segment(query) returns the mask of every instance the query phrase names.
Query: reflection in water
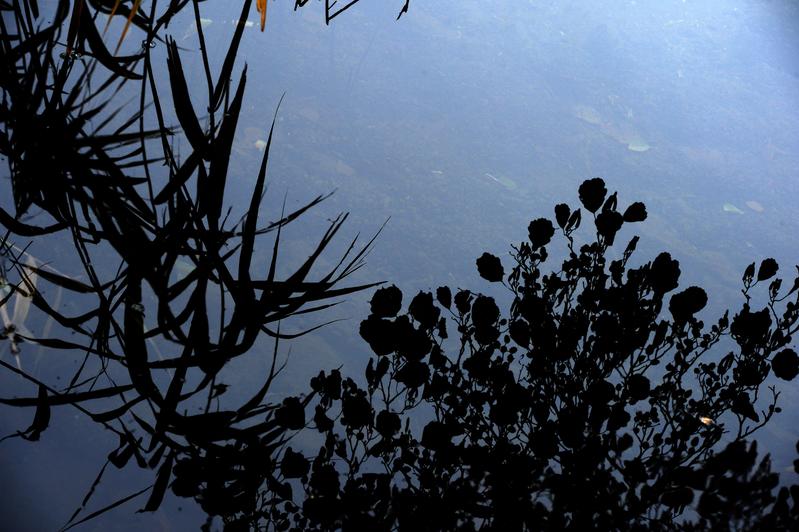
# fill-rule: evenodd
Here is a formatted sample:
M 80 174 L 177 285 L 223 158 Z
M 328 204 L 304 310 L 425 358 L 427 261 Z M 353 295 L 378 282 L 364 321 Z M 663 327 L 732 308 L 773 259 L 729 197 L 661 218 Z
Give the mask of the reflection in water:
M 243 35 L 241 60 L 248 62 L 250 80 L 232 156 L 228 195 L 242 206 L 264 149 L 273 106 L 285 90 L 268 182 L 274 193 L 265 200 L 273 208 L 287 191 L 290 203 L 336 189 L 336 195 L 301 222 L 292 237 L 302 241 L 311 227 L 340 211 L 351 211 L 354 224 L 369 233 L 389 215 L 392 220 L 358 281 L 389 279 L 411 292 L 444 284 L 470 286 L 474 280 L 473 259 L 482 250 L 505 251 L 507 242 L 523 239 L 529 218 L 569 196 L 582 179 L 602 174 L 616 188 L 646 201 L 651 220 L 640 230 L 651 251 L 665 249 L 681 260 L 690 282 L 707 287 L 713 309 L 739 302 L 740 273 L 750 260 L 774 255 L 782 265 L 797 262 L 794 236 L 799 230 L 793 199 L 798 197 L 799 144 L 796 64 L 797 28 L 782 22 L 794 19 L 796 7 L 788 2 L 646 3 L 624 2 L 615 7 L 561 2 L 498 5 L 488 13 L 480 6 L 446 1 L 416 5 L 395 25 L 396 5 L 365 1 L 325 28 L 319 6 L 309 5 L 297 15 L 280 2 L 271 6 L 265 34 L 252 27 Z M 366 348 L 350 331 L 367 310 L 364 299 L 357 298 L 329 315 L 351 320 L 322 330 L 312 339 L 295 343 L 282 386 L 293 391 L 322 367 L 360 367 Z M 188 17 L 170 27 L 183 49 L 192 91 L 205 84 L 196 48 L 197 25 Z M 229 8 L 202 4 L 201 27 L 210 41 L 228 42 L 232 26 Z M 786 468 L 790 462 L 796 430 L 784 428 L 774 462 Z M 307 257 L 308 243 L 287 245 L 288 260 Z M 51 469 L 64 470 L 57 461 L 64 451 L 52 443 Z M 12 464 L 18 485 L 25 484 L 26 465 Z M 245 381 L 253 368 L 241 366 L 236 377 Z M 176 264 L 177 276 L 191 274 L 191 266 Z M 796 426 L 790 412 L 781 419 L 787 428 Z M 72 511 L 75 500 L 64 500 L 62 514 Z M 786 390 L 784 400 L 796 400 L 796 390 Z

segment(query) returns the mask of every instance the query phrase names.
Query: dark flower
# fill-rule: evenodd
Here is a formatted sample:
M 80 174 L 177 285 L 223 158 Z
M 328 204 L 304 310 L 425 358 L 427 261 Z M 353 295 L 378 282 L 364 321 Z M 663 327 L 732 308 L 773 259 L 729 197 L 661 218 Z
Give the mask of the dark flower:
M 484 253 L 476 261 L 479 275 L 490 282 L 501 282 L 504 276 L 504 270 L 499 258 L 489 253 Z
M 593 213 L 595 213 L 603 204 L 607 190 L 604 181 L 600 178 L 594 178 L 585 181 L 581 184 L 578 190 L 579 198 L 586 209 Z
M 386 318 L 396 316 L 401 308 L 402 300 L 402 292 L 394 285 L 376 290 L 371 300 L 371 313 L 377 316 Z
M 791 349 L 784 349 L 775 355 L 771 362 L 775 375 L 783 380 L 790 381 L 794 379 L 799 373 L 799 357 L 795 351 Z
M 554 227 L 550 220 L 543 218 L 539 218 L 529 223 L 528 230 L 529 238 L 533 248 L 536 248 L 544 246 L 548 244 L 554 234 Z

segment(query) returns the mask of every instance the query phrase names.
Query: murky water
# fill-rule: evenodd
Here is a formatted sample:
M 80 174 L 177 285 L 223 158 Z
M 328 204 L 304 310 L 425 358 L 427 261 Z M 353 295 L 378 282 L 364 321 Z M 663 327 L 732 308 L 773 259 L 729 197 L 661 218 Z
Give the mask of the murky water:
M 555 202 L 577 203 L 576 188 L 587 177 L 602 176 L 624 201 L 645 201 L 650 219 L 636 228 L 642 238 L 637 255 L 642 261 L 665 249 L 682 263 L 683 284 L 702 284 L 711 296 L 708 318 L 723 308 L 740 306 L 740 276 L 749 262 L 775 257 L 788 277 L 799 260 L 797 202 L 799 195 L 799 59 L 799 7 L 790 2 L 511 2 L 493 5 L 453 1 L 415 2 L 398 23 L 393 2 L 365 0 L 325 28 L 321 5 L 312 4 L 295 14 L 289 1 L 274 4 L 265 33 L 246 28 L 239 59 L 249 65 L 248 89 L 234 153 L 228 198 L 241 210 L 252 186 L 275 106 L 284 92 L 270 163 L 268 206 L 276 210 L 285 193 L 291 206 L 335 189 L 337 193 L 286 235 L 286 260 L 303 258 L 331 215 L 350 211 L 349 233 L 373 234 L 388 216 L 392 218 L 356 281 L 390 280 L 408 294 L 443 284 L 483 289 L 473 262 L 484 250 L 503 255 L 512 243 L 525 239 L 528 220 L 551 213 Z M 35 517 L 43 496 L 52 510 L 31 520 L 39 530 L 59 527 L 75 509 L 115 440 L 69 413 L 57 416 L 41 443 L 5 442 L 0 460 L 4 489 L 0 508 Z M 288 368 L 275 394 L 304 390 L 307 379 L 321 368 L 339 366 L 359 373 L 368 355 L 367 347 L 353 332 L 367 312 L 366 295 L 357 295 L 324 318 L 350 318 L 294 343 Z M 798 435 L 796 414 L 787 410 L 760 436 L 775 455 L 776 469 L 789 467 Z M 203 8 L 205 38 L 226 41 L 238 12 L 218 3 Z M 86 528 L 127 530 L 155 526 L 126 505 Z M 197 74 L 193 86 L 204 86 L 194 33 L 188 21 L 171 29 L 184 50 L 183 63 Z M 105 502 L 146 484 L 146 475 L 125 470 L 125 478 L 109 479 Z M 177 524 L 177 506 L 183 506 L 188 524 L 201 522 L 190 502 L 170 500 L 162 510 Z M 3 411 L 3 431 L 28 424 L 29 412 Z M 786 389 L 782 404 L 798 400 L 797 389 Z M 230 370 L 246 386 L 248 367 Z M 169 530 L 169 520 L 156 516 L 157 525 Z M 616 241 L 623 242 L 633 234 L 627 229 Z M 221 63 L 223 47 L 213 59 Z

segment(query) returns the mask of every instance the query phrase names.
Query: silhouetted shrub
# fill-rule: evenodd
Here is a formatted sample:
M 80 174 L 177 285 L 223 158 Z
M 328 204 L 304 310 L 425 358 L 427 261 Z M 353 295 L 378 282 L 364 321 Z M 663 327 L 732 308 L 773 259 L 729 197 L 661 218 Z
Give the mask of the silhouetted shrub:
M 359 330 L 376 355 L 367 365 L 365 390 L 348 379 L 341 401 L 320 384 L 328 377 L 321 372 L 312 387 L 320 396 L 316 417 L 342 420 L 343 433 L 329 423 L 315 423 L 326 440 L 314 460 L 314 475 L 302 479 L 306 500 L 294 515 L 294 528 L 359 530 L 367 523 L 374 530 L 738 529 L 788 529 L 796 526 L 798 487 L 777 489 L 778 477 L 748 438 L 778 412 L 778 392 L 771 386 L 767 396 L 760 390 L 770 373 L 789 381 L 799 373 L 799 357 L 788 345 L 799 320 L 799 283 L 780 297 L 778 280 L 770 285 L 768 308 L 751 310 L 750 289 L 777 274 L 776 261 L 764 260 L 755 279 L 754 265 L 744 274 L 744 305 L 729 321 L 727 312 L 709 328 L 697 317 L 709 300 L 703 288 L 692 286 L 669 296 L 679 285 L 680 265 L 665 252 L 637 268 L 627 266 L 639 238 L 634 236 L 618 259 L 610 260 L 607 252 L 623 225 L 646 219 L 646 207 L 638 201 L 619 214 L 616 193 L 609 196 L 601 178 L 585 181 L 578 191 L 583 207 L 595 215 L 596 239 L 576 249 L 572 234 L 580 226 L 581 212 L 561 203 L 554 211 L 569 251 L 559 270 L 543 272 L 555 226 L 543 217 L 530 223 L 529 240 L 513 248 L 514 267 L 506 277 L 500 258 L 485 253 L 476 261 L 479 274 L 489 282 L 502 281 L 514 297 L 509 308 L 502 312 L 492 297 L 460 289 L 453 299 L 450 287 L 437 288 L 435 301 L 427 291 L 415 295 L 406 314 L 398 314 L 401 294 L 396 287 L 375 291 L 371 313 Z M 734 340 L 739 348 L 721 357 L 714 348 L 724 336 Z M 443 314 L 455 325 L 459 337 L 448 342 Z M 780 317 L 775 309 L 792 295 Z

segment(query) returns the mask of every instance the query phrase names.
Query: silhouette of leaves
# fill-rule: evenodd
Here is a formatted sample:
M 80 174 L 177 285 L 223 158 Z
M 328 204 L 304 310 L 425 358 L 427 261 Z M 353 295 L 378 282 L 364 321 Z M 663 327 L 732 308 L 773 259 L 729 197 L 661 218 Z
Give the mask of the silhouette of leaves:
M 14 258 L 19 280 L 36 276 L 44 287 L 30 292 L 30 303 L 70 335 L 63 338 L 23 337 L 14 326 L 1 337 L 17 348 L 21 340 L 49 349 L 84 353 L 84 361 L 56 387 L 0 360 L 1 365 L 39 388 L 39 396 L 1 398 L 3 405 L 37 408 L 31 428 L 15 435 L 37 440 L 59 405 L 69 405 L 118 436 L 121 443 L 107 458 L 116 467 L 136 466 L 158 471 L 152 486 L 91 512 L 93 486 L 66 526 L 79 525 L 150 490 L 144 512 L 158 509 L 171 481 L 174 494 L 195 498 L 210 515 L 221 515 L 228 523 L 251 523 L 256 494 L 262 486 L 285 498 L 292 486 L 276 479 L 287 439 L 306 424 L 305 410 L 317 396 L 313 393 L 272 404 L 265 397 L 282 368 L 277 363 L 279 342 L 308 333 L 287 331 L 284 324 L 294 315 L 320 311 L 337 303 L 336 298 L 376 285 L 341 286 L 342 282 L 360 268 L 374 238 L 361 248 L 354 238 L 332 268 L 318 272 L 316 267 L 348 216 L 334 217 L 305 261 L 292 271 L 277 265 L 284 228 L 329 196 L 320 195 L 295 210 L 279 212 L 263 227 L 259 218 L 276 115 L 248 203 L 238 221 L 224 205 L 231 150 L 246 85 L 246 66 L 232 88 L 238 47 L 245 24 L 237 24 L 216 80 L 212 76 L 197 3 L 172 2 L 146 9 L 93 1 L 59 2 L 45 20 L 33 0 L 0 5 L 11 39 L 1 39 L 0 153 L 9 166 L 15 213 L 0 209 L 0 222 L 9 232 L 1 244 L 5 269 L 7 239 L 55 234 L 73 248 L 82 276 L 79 280 L 37 262 L 31 265 Z M 208 91 L 189 89 L 178 45 L 161 33 L 186 5 L 193 5 Z M 264 335 L 274 341 L 272 360 L 255 390 L 241 390 L 236 405 L 219 375 L 231 360 L 248 354 Z M 96 25 L 98 12 L 122 17 L 146 35 L 142 48 L 129 56 L 110 54 Z M 272 238 L 265 270 L 258 277 L 252 272 L 254 251 L 265 238 Z M 166 74 L 177 125 L 168 125 L 158 75 Z M 334 383 L 340 374 L 332 373 L 321 388 L 330 402 L 341 399 Z M 83 306 L 79 315 L 70 315 L 60 303 L 61 293 Z M 44 225 L 30 225 L 24 215 L 35 206 L 43 210 Z M 126 108 L 117 99 L 131 90 L 141 93 L 138 103 Z M 312 417 L 319 430 L 331 430 L 333 421 L 322 412 Z M 157 42 L 166 44 L 166 63 L 150 51 Z M 244 1 L 240 18 L 246 19 L 251 1 Z M 189 145 L 189 153 L 177 154 L 173 147 Z M 117 269 L 95 266 L 114 263 Z M 188 264 L 191 272 L 177 275 Z
M 282 406 L 275 411 L 275 421 L 280 426 L 292 430 L 300 430 L 305 424 L 305 412 L 299 399 L 295 397 L 289 397 L 283 400 Z
M 581 184 L 578 190 L 580 200 L 583 205 L 589 212 L 594 213 L 603 205 L 607 192 L 604 181 L 600 178 L 594 178 L 585 181 Z
M 554 233 L 554 228 L 550 220 L 543 218 L 539 218 L 531 222 L 528 227 L 528 235 L 533 248 L 537 248 L 545 246 L 549 243 Z
M 227 530 L 588 529 L 796 529 L 799 486 L 778 488 L 778 476 L 747 439 L 779 413 L 777 388 L 761 389 L 771 367 L 779 379 L 792 380 L 799 374 L 799 357 L 789 345 L 799 322 L 799 276 L 786 294 L 777 278 L 768 285 L 768 306 L 753 312 L 750 291 L 779 272 L 774 258 L 744 271 L 744 306 L 707 327 L 694 316 L 708 303 L 706 291 L 694 285 L 672 295 L 663 314 L 664 296 L 679 287 L 680 265 L 666 252 L 637 268 L 627 265 L 639 241 L 634 236 L 616 260 L 608 254 L 623 224 L 646 220 L 644 203 L 634 202 L 622 213 L 600 177 L 584 181 L 577 192 L 582 206 L 595 216 L 596 240 L 577 247 L 572 236 L 581 224 L 581 210 L 562 203 L 555 207 L 555 220 L 567 241 L 568 254 L 560 265 L 544 271 L 556 226 L 543 217 L 528 224 L 529 241 L 512 247 L 513 268 L 507 275 L 499 258 L 485 252 L 477 261 L 478 273 L 488 282 L 501 282 L 512 293 L 509 304 L 472 290 L 418 292 L 403 313 L 402 292 L 394 285 L 376 290 L 359 331 L 374 353 L 358 381 L 334 370 L 312 378 L 309 392 L 270 404 L 266 395 L 282 368 L 277 363 L 279 342 L 308 332 L 288 332 L 280 326 L 294 315 L 328 308 L 335 298 L 377 285 L 338 286 L 361 266 L 373 239 L 357 252 L 353 240 L 335 267 L 314 277 L 310 274 L 347 217 L 334 218 L 306 260 L 284 278 L 277 274 L 283 229 L 327 197 L 322 195 L 260 227 L 258 221 L 275 121 L 244 213 L 237 222 L 223 204 L 229 158 L 246 85 L 246 67 L 232 88 L 235 61 L 244 26 L 238 23 L 217 76 L 212 76 L 197 3 L 193 5 L 208 94 L 190 94 L 208 115 L 201 121 L 190 99 L 179 47 L 159 34 L 188 2 L 173 2 L 149 11 L 101 2 L 60 2 L 51 21 L 42 22 L 35 0 L 0 5 L 18 37 L 0 40 L 2 154 L 9 163 L 15 213 L 0 209 L 0 223 L 16 238 L 62 232 L 71 239 L 85 276 L 77 280 L 38 264 L 26 268 L 14 257 L 14 276 L 39 275 L 41 282 L 90 300 L 94 308 L 72 317 L 41 291 L 28 288 L 32 304 L 77 338 L 34 338 L 7 327 L 1 340 L 83 352 L 87 359 L 58 390 L 2 360 L 0 365 L 38 387 L 38 396 L 2 398 L 3 405 L 37 408 L 30 428 L 12 435 L 34 440 L 47 428 L 56 406 L 70 405 L 119 437 L 107 460 L 116 467 L 136 466 L 157 471 L 153 484 L 93 511 L 87 510 L 105 465 L 65 528 L 75 527 L 150 490 L 143 512 L 158 509 L 169 486 L 176 496 L 194 498 L 209 516 L 220 516 Z M 272 359 L 259 387 L 236 404 L 220 379 L 228 362 L 249 353 L 263 334 L 275 341 Z M 97 12 L 121 16 L 146 34 L 145 46 L 129 57 L 109 53 L 96 26 Z M 178 125 L 167 124 L 150 44 L 166 43 L 166 70 Z M 134 79 L 142 83 L 140 105 L 124 117 L 114 95 Z M 265 234 L 273 238 L 267 271 L 259 277 L 251 272 L 256 248 Z M 306 427 L 322 440 L 315 457 L 287 443 Z M 97 273 L 97 246 L 109 252 L 121 266 L 114 274 Z M 327 22 L 359 1 L 325 3 Z M 49 220 L 33 226 L 22 217 L 35 205 Z M 720 359 L 715 352 L 727 336 L 737 343 Z M 191 149 L 181 157 L 172 151 L 176 135 Z M 178 264 L 190 264 L 191 272 L 175 281 Z M 252 1 L 244 0 L 239 18 L 246 19 Z M 447 340 L 447 321 L 458 337 Z M 219 297 L 222 310 L 208 305 Z
M 764 308 L 759 311 L 752 312 L 748 304 L 745 304 L 741 312 L 734 316 L 730 329 L 731 336 L 742 344 L 761 344 L 769 333 L 772 323 L 771 317 L 768 309 Z
M 558 204 L 555 208 L 556 221 L 558 225 L 561 229 L 565 229 L 570 217 L 571 213 L 570 207 L 566 204 Z
M 310 469 L 310 464 L 306 458 L 300 453 L 293 451 L 291 447 L 288 447 L 283 456 L 281 463 L 281 472 L 284 478 L 300 478 L 306 476 Z
M 420 325 L 423 330 L 430 330 L 437 324 L 440 313 L 439 309 L 434 306 L 432 293 L 427 292 L 419 292 L 412 300 L 408 308 L 409 313 Z
M 640 202 L 633 202 L 625 211 L 623 217 L 624 222 L 631 223 L 640 222 L 645 221 L 647 217 L 647 213 L 646 208 L 644 204 Z
M 449 309 L 452 303 L 452 298 L 451 291 L 447 286 L 437 288 L 436 292 L 436 296 L 437 300 L 444 308 Z
M 784 349 L 777 353 L 773 358 L 771 362 L 772 369 L 773 369 L 776 376 L 783 380 L 790 381 L 794 379 L 799 373 L 799 356 L 793 349 Z
M 488 253 L 483 253 L 476 261 L 479 275 L 483 278 L 491 282 L 501 282 L 504 276 L 504 271 L 500 259 L 497 257 Z
M 614 210 L 606 211 L 602 210 L 597 216 L 595 221 L 598 233 L 605 238 L 608 245 L 613 245 L 616 234 L 622 226 L 623 222 L 623 216 Z
M 792 301 L 779 322 L 749 308 L 749 295 L 730 325 L 727 312 L 707 329 L 695 316 L 707 305 L 707 293 L 695 285 L 678 292 L 669 299 L 670 320 L 661 313 L 665 295 L 679 287 L 680 264 L 665 252 L 636 269 L 626 266 L 639 238 L 630 239 L 620 260 L 605 261 L 612 231 L 598 229 L 595 242 L 583 245 L 550 274 L 541 271 L 547 255 L 539 251 L 554 235 L 552 224 L 541 218 L 528 242 L 512 248 L 516 265 L 506 278 L 514 299 L 506 312 L 491 297 L 464 289 L 455 293 L 453 318 L 460 338 L 451 345 L 436 334 L 434 305 L 448 309 L 453 301 L 449 288 L 417 293 L 405 313 L 371 314 L 360 324 L 363 337 L 381 349 L 366 367 L 367 391 L 350 382 L 340 402 L 320 400 L 316 415 L 341 407 L 347 440 L 330 427 L 313 467 L 324 481 L 322 488 L 303 481 L 307 500 L 294 517 L 303 529 L 357 528 L 369 514 L 384 528 L 460 529 L 464 523 L 487 529 L 712 529 L 743 525 L 746 529 L 796 523 L 796 501 L 785 491 L 772 494 L 777 485 L 767 457 L 758 462 L 756 447 L 744 441 L 780 411 L 774 388 L 770 402 L 757 392 L 772 367 L 778 376 L 794 378 L 799 371 L 799 356 L 784 347 L 788 333 L 799 321 Z M 616 194 L 608 195 L 603 182 L 594 179 L 581 186 L 581 200 L 602 226 L 602 217 L 618 215 L 611 230 L 620 224 Z M 711 350 L 729 333 L 740 349 L 715 360 Z M 559 227 L 567 227 L 574 215 L 563 203 L 555 209 Z M 729 419 L 739 426 L 724 447 L 720 443 Z M 772 305 L 781 300 L 778 285 L 768 287 Z M 632 209 L 630 221 L 645 217 L 643 205 Z M 477 263 L 484 271 L 494 260 L 486 253 Z M 425 418 L 420 426 L 412 414 L 418 407 Z M 746 506 L 747 513 L 730 507 L 735 504 Z M 379 485 L 371 471 L 381 470 Z
M 707 302 L 707 295 L 702 288 L 696 286 L 692 286 L 672 296 L 669 305 L 669 310 L 674 318 L 675 322 L 682 322 L 686 321 L 706 306 Z
M 680 274 L 679 263 L 668 254 L 664 252 L 659 254 L 651 264 L 649 275 L 649 280 L 656 294 L 665 294 L 677 288 Z
M 0 442 L 9 438 L 18 436 L 29 441 L 38 441 L 42 433 L 46 430 L 49 425 L 51 414 L 50 404 L 48 397 L 47 389 L 43 385 L 39 385 L 39 391 L 34 418 L 30 426 L 24 431 L 18 432 L 2 438 L 0 438 Z
M 397 315 L 401 308 L 402 302 L 402 292 L 394 285 L 387 287 L 378 289 L 373 295 L 371 301 L 371 313 L 376 316 L 383 318 L 389 318 Z
M 757 281 L 762 281 L 767 280 L 777 274 L 778 269 L 778 265 L 776 261 L 772 258 L 767 258 L 761 262 L 761 264 L 758 270 Z

